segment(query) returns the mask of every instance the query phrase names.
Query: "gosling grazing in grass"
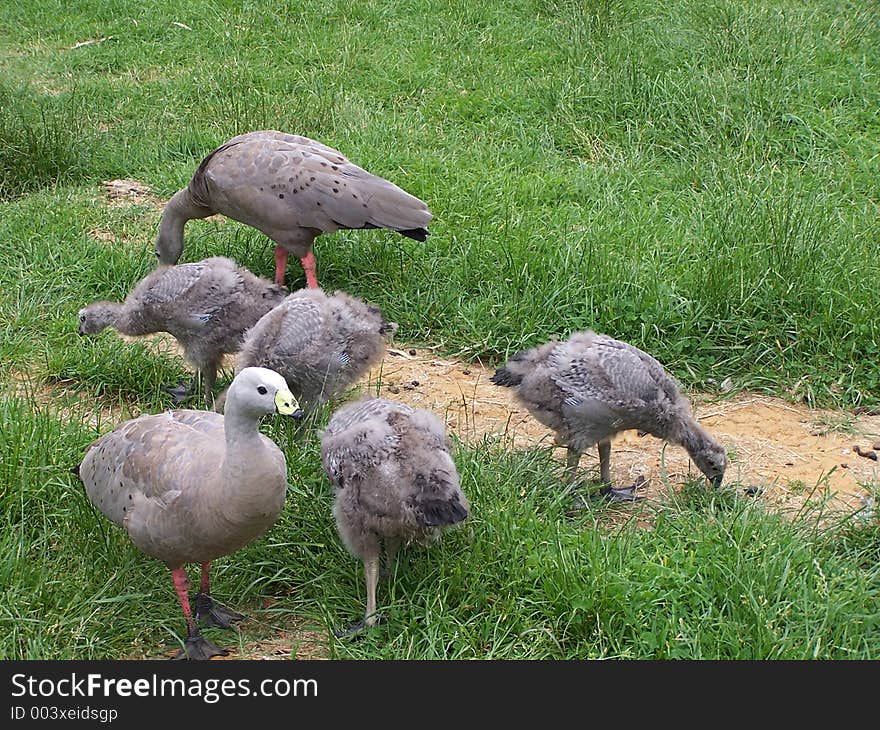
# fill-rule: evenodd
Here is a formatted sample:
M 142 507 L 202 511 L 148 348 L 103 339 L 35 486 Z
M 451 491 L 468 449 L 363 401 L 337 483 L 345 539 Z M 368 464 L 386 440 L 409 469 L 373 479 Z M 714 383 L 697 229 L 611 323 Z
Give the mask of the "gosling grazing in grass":
M 638 348 L 605 335 L 586 331 L 573 333 L 567 341 L 553 341 L 515 355 L 490 378 L 497 385 L 514 388 L 518 398 L 536 419 L 556 432 L 558 443 L 567 447 L 567 478 L 573 482 L 581 454 L 591 446 L 598 445 L 602 486 L 600 493 L 614 500 L 629 501 L 636 499 L 632 487 L 616 489 L 611 486 L 610 467 L 611 437 L 624 430 L 635 429 L 683 446 L 703 474 L 716 486 L 720 485 L 727 465 L 725 449 L 695 419 L 688 401 L 681 393 L 676 382 L 655 359 Z
M 261 366 L 273 369 L 283 375 L 307 414 L 331 399 L 339 396 L 372 366 L 380 361 L 386 349 L 386 342 L 396 329 L 396 324 L 387 322 L 379 309 L 343 292 L 327 295 L 320 289 L 303 289 L 289 296 L 267 313 L 246 333 L 244 343 L 236 358 L 236 371 L 250 366 Z
M 92 503 L 110 520 L 123 527 L 136 547 L 169 566 L 187 626 L 187 640 L 178 658 L 205 659 L 229 653 L 202 637 L 190 609 L 189 582 L 185 563 L 201 563 L 200 591 L 195 595 L 196 619 L 224 628 L 245 617 L 212 601 L 208 572 L 213 559 L 232 553 L 260 537 L 277 520 L 285 500 L 287 485 L 286 459 L 280 449 L 259 431 L 260 417 L 272 413 L 302 416 L 281 375 L 263 368 L 249 368 L 236 375 L 229 390 L 224 416 L 210 411 L 176 410 L 129 420 L 90 444 L 77 472 Z
M 193 385 L 167 389 L 179 404 L 185 399 L 201 377 L 208 407 L 212 404 L 217 371 L 224 354 L 237 352 L 242 344 L 244 333 L 288 294 L 285 289 L 256 276 L 229 258 L 213 257 L 199 262 L 172 266 L 159 266 L 140 281 L 122 303 L 103 301 L 94 302 L 79 311 L 79 335 L 93 335 L 110 326 L 125 335 L 137 336 L 166 331 L 174 336 L 184 350 L 184 356 L 197 370 Z
M 387 180 L 372 174 L 352 163 L 338 151 L 309 138 L 272 130 L 249 132 L 232 138 L 204 158 L 186 187 L 177 192 L 166 205 L 160 224 L 155 250 L 161 264 L 175 264 L 182 253 L 186 221 L 219 213 L 260 230 L 275 243 L 276 283 L 283 285 L 289 252 L 300 258 L 309 288 L 318 288 L 313 242 L 318 235 L 343 229 L 386 228 L 418 241 L 426 240 L 428 223 L 432 216 L 425 203 Z
M 348 634 L 374 625 L 379 618 L 376 614 L 376 593 L 382 541 L 386 552 L 386 566 L 390 569 L 401 542 L 436 537 L 443 528 L 462 521 L 468 516 L 469 504 L 460 486 L 458 473 L 450 454 L 450 446 L 443 423 L 429 411 L 415 410 L 404 404 L 381 399 L 365 398 L 345 405 L 336 411 L 321 436 L 321 463 L 335 490 L 333 511 L 339 536 L 350 554 L 363 560 L 367 597 L 364 621 L 350 627 Z

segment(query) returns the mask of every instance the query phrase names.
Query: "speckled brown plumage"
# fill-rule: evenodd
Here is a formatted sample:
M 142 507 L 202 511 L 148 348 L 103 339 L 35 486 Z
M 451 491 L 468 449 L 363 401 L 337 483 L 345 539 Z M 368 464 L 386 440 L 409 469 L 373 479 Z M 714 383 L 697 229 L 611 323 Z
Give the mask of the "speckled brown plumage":
M 213 402 L 213 390 L 217 369 L 224 354 L 237 352 L 242 345 L 244 332 L 287 296 L 286 289 L 256 276 L 230 259 L 222 257 L 213 257 L 195 263 L 158 267 L 140 281 L 122 303 L 102 301 L 91 304 L 79 311 L 79 331 L 81 335 L 98 333 L 108 326 L 125 335 L 136 336 L 168 331 L 181 344 L 185 357 L 198 371 L 202 378 L 206 399 L 209 405 Z
M 575 332 L 567 341 L 553 341 L 515 355 L 491 377 L 494 384 L 514 388 L 518 398 L 536 419 L 556 432 L 558 442 L 568 448 L 569 478 L 573 479 L 580 455 L 589 447 L 598 445 L 604 492 L 612 497 L 628 498 L 627 490 L 612 490 L 610 484 L 610 438 L 618 432 L 635 429 L 683 446 L 706 477 L 716 485 L 721 482 L 727 463 L 725 450 L 694 418 L 689 402 L 681 393 L 677 383 L 654 358 L 632 345 L 591 331 Z
M 219 213 L 260 230 L 276 244 L 276 283 L 283 284 L 288 252 L 302 260 L 309 288 L 318 286 L 312 249 L 313 241 L 318 235 L 343 229 L 387 228 L 419 241 L 425 241 L 431 213 L 424 202 L 387 180 L 372 174 L 354 164 L 338 151 L 312 139 L 273 130 L 264 130 L 243 134 L 231 139 L 205 157 L 187 186 L 176 193 L 165 207 L 156 242 L 156 253 L 161 264 L 177 263 L 183 248 L 183 229 L 188 220 Z
M 442 529 L 466 519 L 470 506 L 460 486 L 458 473 L 450 453 L 450 446 L 443 423 L 431 412 L 384 399 L 366 398 L 345 405 L 336 411 L 321 436 L 322 465 L 334 488 L 335 496 L 333 510 L 339 535 L 348 550 L 364 562 L 367 597 L 365 624 L 371 627 L 377 619 L 375 594 L 379 568 L 380 540 L 384 541 L 390 564 L 400 543 L 437 537 Z

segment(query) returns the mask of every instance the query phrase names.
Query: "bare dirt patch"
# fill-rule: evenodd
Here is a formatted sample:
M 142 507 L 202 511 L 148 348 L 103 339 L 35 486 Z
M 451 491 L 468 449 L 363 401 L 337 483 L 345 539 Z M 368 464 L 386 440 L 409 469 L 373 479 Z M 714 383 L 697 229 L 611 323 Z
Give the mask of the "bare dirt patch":
M 132 179 L 116 179 L 103 181 L 105 196 L 110 205 L 114 207 L 134 205 L 144 205 L 158 209 L 164 206 L 165 202 L 153 193 L 149 186 Z
M 209 639 L 229 650 L 229 655 L 214 657 L 213 661 L 234 660 L 323 660 L 329 658 L 328 638 L 326 632 L 315 628 L 298 619 L 292 618 L 285 612 L 282 619 L 271 614 L 271 606 L 275 603 L 275 599 L 265 599 L 260 608 L 244 608 L 247 618 L 236 627 L 235 633 L 227 631 L 212 633 Z M 146 659 L 165 660 L 174 658 L 180 650 L 176 647 L 169 647 L 156 655 L 145 646 L 143 651 L 136 651 L 126 659 Z
M 99 399 L 78 389 L 74 382 L 61 380 L 48 384 L 30 374 L 15 370 L 10 372 L 8 382 L 3 382 L 4 396 L 15 397 L 32 403 L 42 410 L 53 413 L 56 418 L 64 422 L 74 422 L 87 424 L 98 430 L 106 430 L 126 420 L 141 415 L 141 411 L 127 403 L 113 403 L 106 399 Z

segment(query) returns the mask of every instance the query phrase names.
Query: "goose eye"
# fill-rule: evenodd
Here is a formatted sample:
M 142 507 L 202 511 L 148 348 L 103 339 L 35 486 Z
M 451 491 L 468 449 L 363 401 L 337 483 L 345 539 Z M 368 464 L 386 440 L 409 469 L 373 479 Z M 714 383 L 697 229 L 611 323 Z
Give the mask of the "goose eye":
M 261 385 L 257 388 L 258 393 L 262 395 L 267 393 L 267 388 Z
M 86 321 L 85 320 L 85 315 L 80 315 L 79 320 L 82 322 Z

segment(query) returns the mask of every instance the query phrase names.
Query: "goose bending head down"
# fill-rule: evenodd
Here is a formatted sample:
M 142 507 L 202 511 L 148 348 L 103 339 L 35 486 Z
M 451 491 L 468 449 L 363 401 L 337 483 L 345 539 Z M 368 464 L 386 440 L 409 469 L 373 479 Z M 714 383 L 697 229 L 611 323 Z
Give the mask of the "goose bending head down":
M 468 516 L 469 504 L 460 486 L 459 476 L 450 452 L 450 445 L 443 423 L 430 411 L 412 408 L 404 404 L 377 398 L 365 398 L 345 405 L 336 411 L 321 436 L 322 465 L 334 488 L 335 496 L 333 510 L 339 535 L 349 552 L 363 561 L 367 595 L 365 617 L 344 633 L 351 634 L 374 625 L 380 617 L 376 613 L 376 591 L 382 542 L 386 552 L 386 570 L 390 568 L 401 542 L 437 538 L 443 529 L 460 522 Z
M 230 139 L 205 157 L 186 186 L 173 195 L 164 209 L 154 250 L 161 264 L 175 264 L 183 251 L 185 222 L 219 213 L 260 230 L 275 243 L 275 284 L 284 284 L 288 254 L 292 253 L 300 259 L 309 289 L 318 287 L 316 262 L 312 249 L 315 238 L 321 234 L 344 229 L 385 228 L 418 241 L 426 240 L 428 223 L 433 216 L 424 202 L 396 185 L 357 166 L 335 149 L 309 138 L 273 130 L 248 132 Z
M 228 391 L 224 413 L 180 409 L 128 420 L 89 445 L 77 472 L 91 501 L 107 518 L 125 529 L 134 545 L 146 554 L 163 561 L 169 568 L 187 625 L 187 638 L 178 658 L 205 659 L 228 653 L 202 637 L 196 621 L 224 628 L 245 617 L 212 601 L 208 572 L 212 560 L 239 550 L 265 533 L 281 514 L 287 488 L 286 458 L 274 442 L 259 432 L 260 417 L 273 413 L 301 418 L 301 410 L 280 374 L 265 368 L 246 368 L 235 377 Z M 200 589 L 195 596 L 195 617 L 190 607 L 187 563 L 201 563 Z
M 517 397 L 536 419 L 556 432 L 557 442 L 568 450 L 568 479 L 573 482 L 581 454 L 595 444 L 598 448 L 603 495 L 617 501 L 634 501 L 633 487 L 612 488 L 610 473 L 611 437 L 620 432 L 632 429 L 681 445 L 713 486 L 720 485 L 727 466 L 726 450 L 694 417 L 688 400 L 681 394 L 678 384 L 652 356 L 629 344 L 591 331 L 575 332 L 567 341 L 553 341 L 515 355 L 490 378 L 496 385 L 514 388 Z

